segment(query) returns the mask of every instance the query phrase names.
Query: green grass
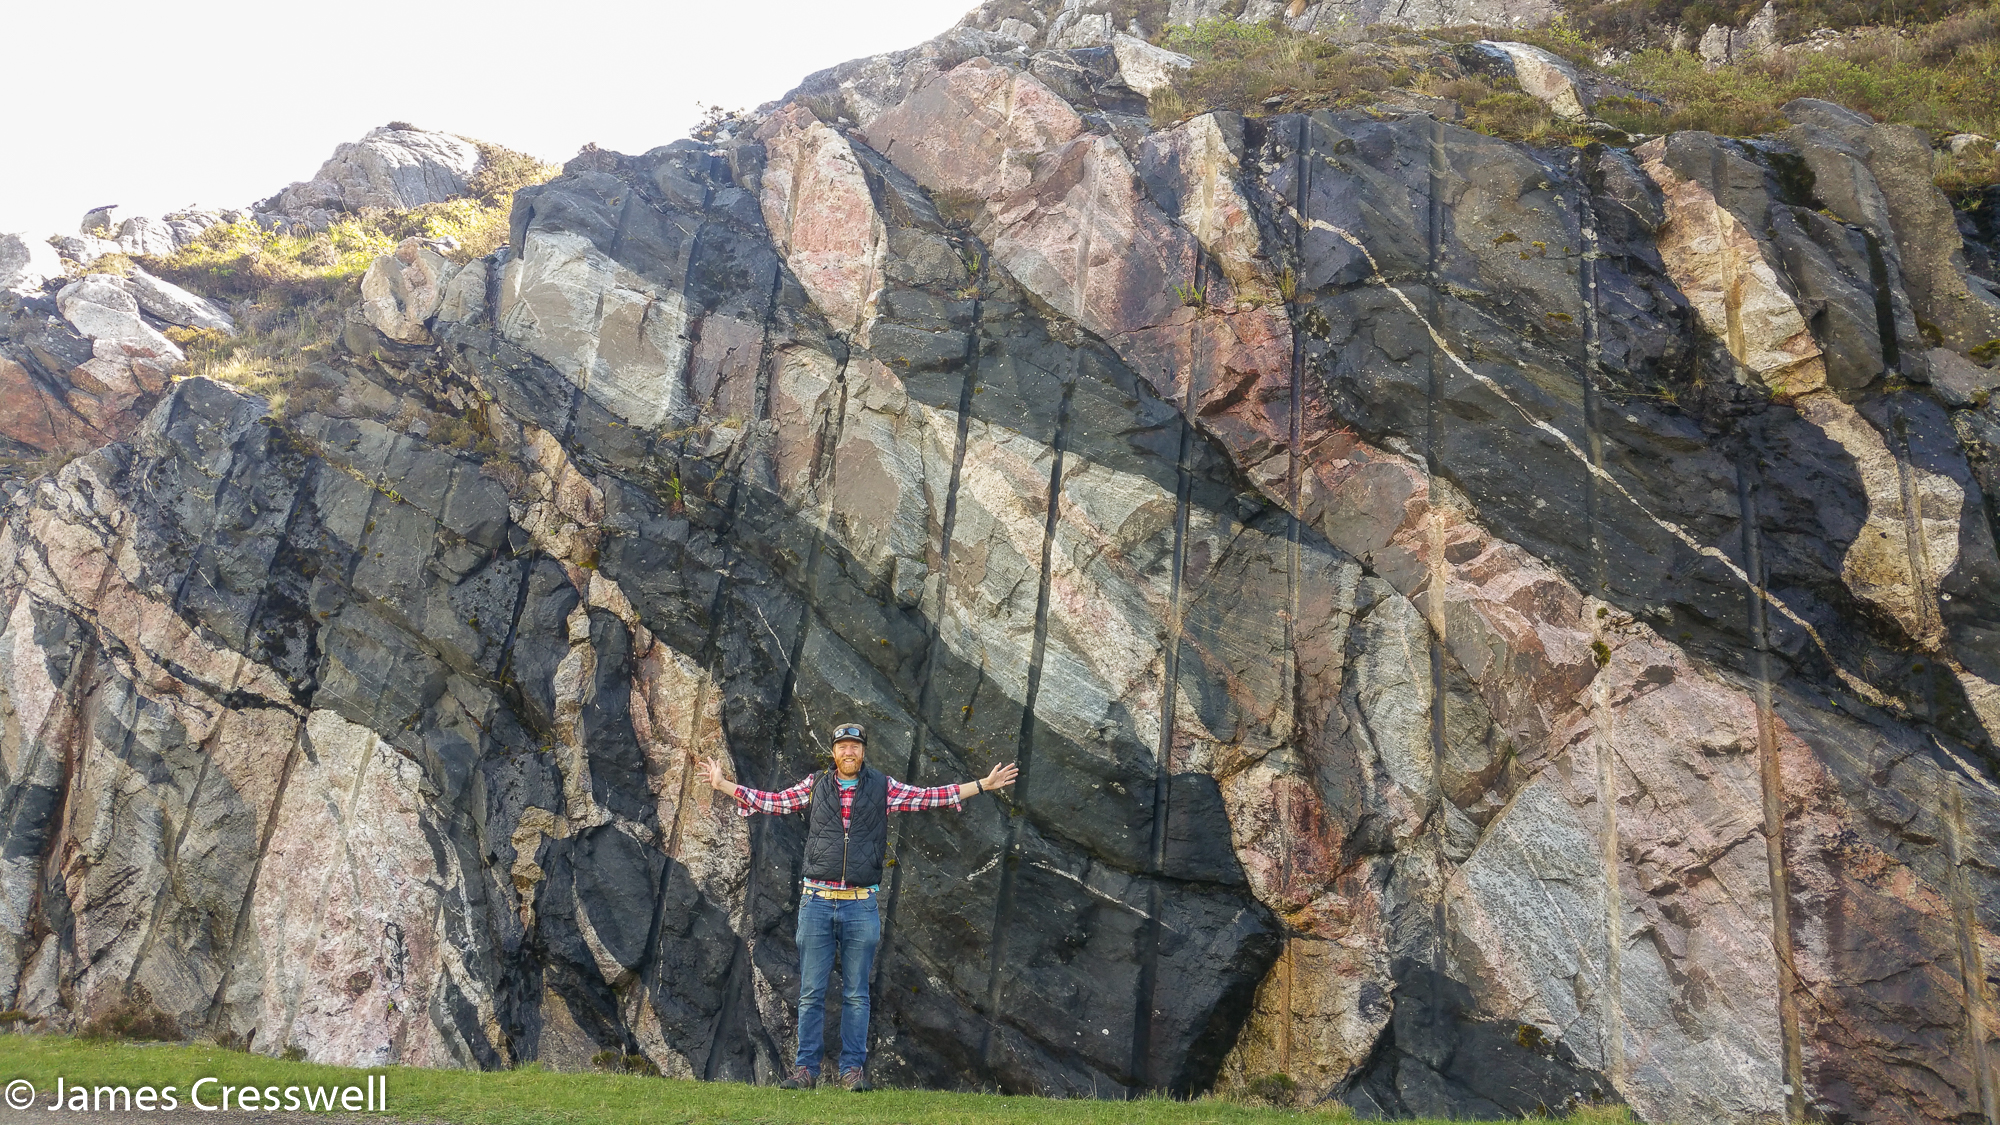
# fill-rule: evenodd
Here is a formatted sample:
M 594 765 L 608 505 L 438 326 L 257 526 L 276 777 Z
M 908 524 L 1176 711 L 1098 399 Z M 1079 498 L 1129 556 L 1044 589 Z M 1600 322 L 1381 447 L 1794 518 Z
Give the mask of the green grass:
M 1879 35 L 1821 52 L 1795 50 L 1710 70 L 1691 52 L 1641 51 L 1615 72 L 1667 101 L 1664 111 L 1637 102 L 1606 109 L 1606 116 L 1627 130 L 1653 133 L 1695 128 L 1727 135 L 1750 135 L 1785 127 L 1780 106 L 1797 97 L 1815 97 L 1842 104 L 1884 121 L 1920 127 L 1940 136 L 1961 131 L 2000 136 L 2000 9 L 1984 7 L 1909 29 L 1909 35 Z M 1967 186 L 1954 180 L 1992 182 L 1991 146 L 1977 160 L 1938 168 L 1941 187 Z
M 141 260 L 150 272 L 227 306 L 243 331 L 231 338 L 218 332 L 175 329 L 168 333 L 189 354 L 189 374 L 217 379 L 271 399 L 274 411 L 283 411 L 294 394 L 312 390 L 309 368 L 332 357 L 347 311 L 358 297 L 361 277 L 376 258 L 392 251 L 405 237 L 454 238 L 460 245 L 446 257 L 462 262 L 487 255 L 506 242 L 513 197 L 519 188 L 551 179 L 561 168 L 498 146 L 477 142 L 483 157 L 465 197 L 402 211 L 365 210 L 339 218 L 323 233 L 293 235 L 264 229 L 250 222 L 214 226 L 173 256 Z M 123 271 L 131 263 L 121 256 L 109 256 L 91 268 Z
M 833 1125 L 1137 1125 L 1299 1125 L 1348 1119 L 1346 1111 L 1280 1109 L 1212 1098 L 1181 1102 L 1158 1098 L 1112 1105 L 1099 1101 L 894 1090 L 855 1095 L 839 1089 L 795 1093 L 735 1083 L 711 1083 L 624 1075 L 553 1073 L 530 1067 L 497 1073 L 393 1067 L 368 1071 L 287 1061 L 205 1045 L 144 1045 L 19 1034 L 0 1036 L 0 1085 L 22 1077 L 51 1092 L 59 1075 L 70 1085 L 178 1086 L 175 1096 L 185 1108 L 190 1085 L 208 1075 L 227 1085 L 360 1085 L 364 1074 L 386 1072 L 390 1115 L 400 1118 L 452 1121 L 458 1125 L 642 1125 L 689 1122 L 827 1123 Z M 1621 1111 L 1593 1110 L 1567 1120 L 1604 1125 L 1627 1120 Z M 204 1100 L 214 1105 L 218 1085 L 204 1086 Z
M 1466 126 L 1488 134 L 1537 143 L 1587 142 L 1589 135 L 1573 124 L 1555 119 L 1542 102 L 1522 92 L 1511 78 L 1463 76 L 1435 69 L 1429 59 L 1452 44 L 1496 36 L 1532 42 L 1577 60 L 1590 58 L 1595 46 L 1562 19 L 1543 29 L 1505 29 L 1465 26 L 1415 34 L 1382 27 L 1384 42 L 1345 48 L 1318 34 L 1294 32 L 1277 23 L 1245 24 L 1223 18 L 1167 30 L 1162 43 L 1195 59 L 1195 65 L 1151 99 L 1155 123 L 1164 128 L 1197 113 L 1228 108 L 1251 116 L 1368 106 L 1392 86 L 1408 86 L 1426 94 L 1456 100 L 1466 111 Z
M 1321 37 L 1293 32 L 1275 24 L 1245 24 L 1228 18 L 1203 20 L 1192 26 L 1170 28 L 1162 39 L 1163 46 L 1193 57 L 1195 65 L 1150 100 L 1155 123 L 1164 127 L 1200 113 L 1215 110 L 1235 110 L 1250 115 L 1342 107 L 1367 101 L 1373 92 L 1388 88 L 1400 76 Z M 1280 105 L 1265 106 L 1266 99 L 1280 98 Z
M 2000 138 L 2000 5 L 1950 0 L 1904 3 L 1901 31 L 1864 31 L 1819 51 L 1798 47 L 1711 70 L 1692 51 L 1641 50 L 1610 73 L 1656 99 L 1611 96 L 1598 104 L 1597 116 L 1630 134 L 1698 130 L 1731 136 L 1753 136 L 1786 128 L 1781 106 L 1801 96 L 1832 100 L 1883 121 L 1922 128 L 1937 138 L 1962 131 Z M 1458 101 L 1469 128 L 1510 139 L 1542 144 L 1589 143 L 1590 131 L 1556 118 L 1507 78 L 1458 74 L 1427 61 L 1455 45 L 1496 37 L 1531 42 L 1584 66 L 1618 41 L 1614 27 L 1591 17 L 1621 5 L 1581 6 L 1543 29 L 1504 29 L 1473 26 L 1442 28 L 1419 34 L 1374 27 L 1378 42 L 1345 46 L 1274 23 L 1248 25 L 1224 18 L 1167 30 L 1161 42 L 1194 58 L 1196 65 L 1151 99 L 1155 124 L 1164 128 L 1203 111 L 1226 109 L 1256 115 L 1367 106 L 1392 85 Z M 2000 182 L 2000 158 L 1988 144 L 1956 158 L 1940 154 L 1932 173 L 1940 188 L 1957 195 Z M 1822 13 L 1842 27 L 1869 14 L 1886 16 L 1887 8 L 1839 14 L 1829 7 Z
M 1657 44 L 1661 31 L 1679 25 L 1698 38 L 1711 23 L 1739 28 L 1765 5 L 1761 0 L 1563 0 L 1568 20 L 1596 42 L 1627 52 Z M 1933 22 L 1980 4 L 1980 0 L 1788 0 L 1777 5 L 1778 31 L 1781 40 L 1802 39 L 1818 28 L 1840 29 L 1875 24 L 1893 26 Z

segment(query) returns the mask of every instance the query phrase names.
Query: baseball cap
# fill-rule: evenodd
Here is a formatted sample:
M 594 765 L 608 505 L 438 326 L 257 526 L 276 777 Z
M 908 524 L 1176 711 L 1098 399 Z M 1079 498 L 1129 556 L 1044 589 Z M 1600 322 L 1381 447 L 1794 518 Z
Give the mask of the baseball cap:
M 832 741 L 836 742 L 849 739 L 861 742 L 865 747 L 867 742 L 865 731 L 861 725 L 849 723 L 837 726 L 833 732 Z

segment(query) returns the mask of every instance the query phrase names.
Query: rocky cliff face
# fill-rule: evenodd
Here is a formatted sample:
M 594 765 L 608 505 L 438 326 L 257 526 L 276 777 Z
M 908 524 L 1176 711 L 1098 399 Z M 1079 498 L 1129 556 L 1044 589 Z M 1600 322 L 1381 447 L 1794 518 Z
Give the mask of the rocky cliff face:
M 878 1081 L 1104 1096 L 1246 1083 L 1275 1073 L 1371 1114 L 1495 1115 L 1621 1100 L 1650 1120 L 1991 1121 L 1999 826 L 2000 561 L 1995 552 L 1994 260 L 1929 184 L 1924 138 L 1821 103 L 1795 103 L 1791 131 L 1751 143 L 1682 133 L 1634 146 L 1537 151 L 1411 113 L 1209 114 L 1157 131 L 1126 71 L 1164 64 L 1109 40 L 1040 48 L 996 9 L 917 50 L 837 67 L 721 134 L 632 156 L 590 150 L 516 201 L 509 249 L 457 267 L 413 242 L 369 271 L 359 323 L 321 393 L 285 412 L 206 379 L 147 385 L 159 357 L 77 315 L 78 282 L 15 293 L 10 341 L 81 395 L 109 350 L 157 403 L 118 440 L 9 492 L 2 557 L 0 1002 L 63 1028 L 120 1008 L 154 1009 L 196 1033 L 345 1064 L 578 1065 L 599 1049 L 644 1054 L 668 1074 L 767 1081 L 790 1060 L 799 821 L 738 818 L 694 777 L 690 754 L 723 754 L 743 782 L 775 787 L 816 768 L 830 723 L 869 722 L 874 764 L 921 784 L 1022 763 L 1012 794 L 896 822 L 873 1030 Z M 468 449 L 432 437 L 467 421 L 481 439 Z

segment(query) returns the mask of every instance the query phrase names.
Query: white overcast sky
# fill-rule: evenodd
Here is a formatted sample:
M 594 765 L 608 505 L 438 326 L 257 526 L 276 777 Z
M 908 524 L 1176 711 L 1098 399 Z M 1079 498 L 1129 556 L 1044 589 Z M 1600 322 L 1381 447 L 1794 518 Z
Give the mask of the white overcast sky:
M 119 203 L 121 215 L 157 214 L 190 204 L 241 206 L 312 175 L 337 144 L 394 119 L 459 133 L 562 162 L 587 142 L 635 154 L 684 136 L 700 115 L 696 102 L 746 109 L 781 96 L 807 74 L 852 58 L 916 45 L 954 24 L 978 0 L 562 0 L 534 3 L 451 0 L 347 0 L 331 3 L 172 0 L 75 2 L 0 3 L 11 109 L 0 115 L 0 231 L 72 232 L 88 207 Z

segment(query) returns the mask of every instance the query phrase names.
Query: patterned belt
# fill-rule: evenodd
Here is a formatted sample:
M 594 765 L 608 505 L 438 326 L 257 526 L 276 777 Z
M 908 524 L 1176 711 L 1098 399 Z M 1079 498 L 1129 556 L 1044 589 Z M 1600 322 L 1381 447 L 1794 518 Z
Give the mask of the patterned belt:
M 872 888 L 832 889 L 807 885 L 803 888 L 806 894 L 830 900 L 850 900 L 871 898 L 875 892 Z

